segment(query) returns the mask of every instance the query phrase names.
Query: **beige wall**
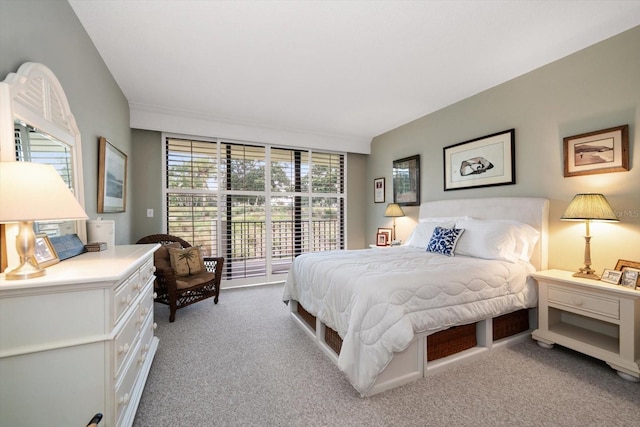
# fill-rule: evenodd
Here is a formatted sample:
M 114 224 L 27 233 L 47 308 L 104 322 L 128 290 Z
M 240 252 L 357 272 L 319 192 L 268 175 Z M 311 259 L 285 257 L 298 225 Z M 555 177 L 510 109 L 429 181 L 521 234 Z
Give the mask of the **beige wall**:
M 372 187 L 374 178 L 386 177 L 386 201 L 392 200 L 392 160 L 416 154 L 421 154 L 421 201 L 444 199 L 498 196 L 538 196 L 550 199 L 550 230 L 549 267 L 573 270 L 582 265 L 584 252 L 584 223 L 560 222 L 559 218 L 576 192 L 603 192 L 620 217 L 620 224 L 594 223 L 591 229 L 593 267 L 600 272 L 604 268 L 613 268 L 618 258 L 640 261 L 640 152 L 637 148 L 640 135 L 640 26 L 620 35 L 400 127 L 375 138 L 367 170 L 367 186 Z M 443 192 L 443 147 L 511 128 L 516 130 L 516 185 Z M 563 173 L 562 138 L 623 124 L 630 125 L 630 171 L 624 172 L 564 178 Z M 385 205 L 373 203 L 372 191 L 367 193 L 367 234 L 371 243 L 377 227 L 390 226 L 391 221 L 383 217 Z M 398 236 L 405 241 L 417 217 L 417 207 L 404 209 L 409 217 L 397 220 Z
M 83 157 L 85 210 L 92 220 L 98 216 L 116 221 L 116 244 L 126 244 L 131 242 L 132 194 L 132 179 L 127 184 L 127 209 L 125 213 L 111 214 L 97 214 L 98 146 L 98 136 L 105 136 L 114 145 L 128 156 L 129 163 L 127 171 L 129 178 L 132 170 L 131 139 L 128 102 L 66 0 L 0 0 L 0 80 L 4 80 L 7 74 L 16 71 L 23 62 L 36 62 L 44 64 L 53 71 L 64 89 L 81 134 Z

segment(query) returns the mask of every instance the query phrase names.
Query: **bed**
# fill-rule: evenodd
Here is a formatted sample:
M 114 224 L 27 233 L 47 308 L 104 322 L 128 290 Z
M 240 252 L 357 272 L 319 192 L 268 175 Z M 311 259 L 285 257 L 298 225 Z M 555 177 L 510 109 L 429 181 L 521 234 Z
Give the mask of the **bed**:
M 444 368 L 480 355 L 501 345 L 528 337 L 530 328 L 535 327 L 537 295 L 531 273 L 547 267 L 548 200 L 541 198 L 501 197 L 496 198 L 446 200 L 422 203 L 419 212 L 419 221 L 406 243 L 399 247 L 321 252 L 301 255 L 295 259 L 285 282 L 283 300 L 288 303 L 293 319 L 313 338 L 362 396 L 369 396 L 418 379 Z

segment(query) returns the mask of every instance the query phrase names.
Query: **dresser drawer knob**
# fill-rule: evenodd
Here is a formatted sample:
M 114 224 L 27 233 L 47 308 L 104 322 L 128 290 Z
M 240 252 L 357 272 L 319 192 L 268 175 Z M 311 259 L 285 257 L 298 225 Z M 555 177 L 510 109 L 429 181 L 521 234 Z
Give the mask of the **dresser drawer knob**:
M 578 306 L 582 306 L 584 303 L 583 299 L 581 298 L 576 298 L 578 297 L 574 298 L 574 305 Z
M 119 351 L 120 354 L 128 352 L 130 347 L 128 343 L 126 343 L 122 346 L 120 346 Z
M 127 297 L 123 297 L 121 300 L 121 304 L 124 305 L 129 305 L 133 299 L 132 295 L 128 295 Z
M 152 328 L 154 330 L 158 329 L 157 328 L 157 323 L 154 322 Z
M 127 392 L 125 395 L 120 397 L 118 402 L 120 403 L 118 404 L 124 404 L 124 405 L 128 404 L 130 399 L 130 396 Z

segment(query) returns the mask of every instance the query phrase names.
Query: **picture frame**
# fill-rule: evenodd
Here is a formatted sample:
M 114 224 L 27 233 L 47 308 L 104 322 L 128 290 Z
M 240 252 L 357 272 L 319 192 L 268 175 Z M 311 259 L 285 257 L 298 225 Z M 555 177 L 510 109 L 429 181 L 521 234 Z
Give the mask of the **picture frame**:
M 387 246 L 387 235 L 383 233 L 379 233 L 377 234 L 376 245 L 379 246 Z
M 383 176 L 382 178 L 378 178 L 374 179 L 374 203 L 384 203 L 385 201 L 385 179 Z
M 623 125 L 606 129 L 563 138 L 564 172 L 565 177 L 627 171 L 629 170 L 629 125 Z
M 640 276 L 640 270 L 629 268 L 620 272 L 622 276 L 620 283 L 622 286 L 627 287 L 633 289 L 637 289 Z
M 507 185 L 512 185 L 516 183 L 515 155 L 515 129 L 510 129 L 451 145 L 443 148 L 444 174 L 444 191 Z
M 393 188 L 394 202 L 401 206 L 420 206 L 420 154 L 393 161 Z
M 622 271 L 618 271 L 610 269 L 604 269 L 603 273 L 600 280 L 607 283 L 615 284 L 615 285 L 619 284 L 623 273 Z
M 34 255 L 35 260 L 39 267 L 45 268 L 60 262 L 60 260 L 49 238 L 46 234 L 37 234 L 36 237 Z
M 99 166 L 98 189 L 98 213 L 104 213 L 125 212 L 126 208 L 127 166 L 127 156 L 119 150 L 104 137 L 99 137 Z
M 379 243 L 380 239 L 379 235 L 384 235 L 385 237 L 385 244 L 383 245 L 377 245 L 380 246 L 386 246 L 390 244 L 392 239 L 392 229 L 390 228 L 378 228 L 377 231 L 377 244 Z
M 630 268 L 632 269 L 636 269 L 640 270 L 640 262 L 638 261 L 634 261 L 619 259 L 616 265 L 615 270 L 619 271 L 623 271 Z

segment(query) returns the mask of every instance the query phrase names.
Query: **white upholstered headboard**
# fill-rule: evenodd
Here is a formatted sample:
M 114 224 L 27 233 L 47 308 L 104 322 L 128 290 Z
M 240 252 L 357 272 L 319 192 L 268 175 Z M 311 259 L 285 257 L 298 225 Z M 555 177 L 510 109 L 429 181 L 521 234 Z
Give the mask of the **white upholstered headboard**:
M 462 216 L 467 216 L 484 219 L 505 219 L 516 220 L 530 225 L 540 231 L 540 238 L 534 250 L 531 262 L 538 270 L 546 269 L 548 265 L 548 249 L 549 203 L 548 199 L 542 198 L 518 197 L 494 197 L 490 198 L 458 199 L 426 202 L 420 205 L 419 218 Z

